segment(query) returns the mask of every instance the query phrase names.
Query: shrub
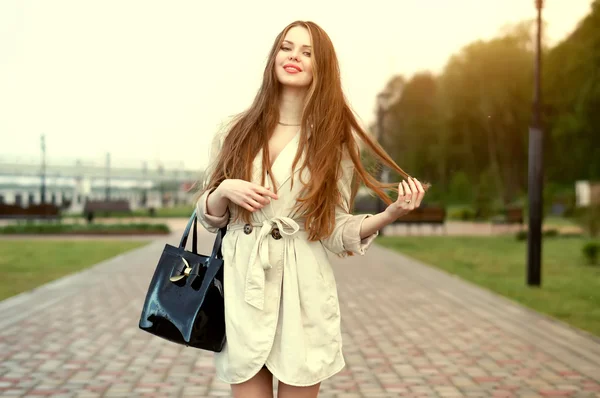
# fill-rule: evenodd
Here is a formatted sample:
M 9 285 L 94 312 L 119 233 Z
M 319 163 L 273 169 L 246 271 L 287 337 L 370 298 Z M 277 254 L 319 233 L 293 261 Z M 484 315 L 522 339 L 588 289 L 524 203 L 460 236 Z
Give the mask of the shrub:
M 471 202 L 473 198 L 472 197 L 472 183 L 469 179 L 465 172 L 461 171 L 457 171 L 452 175 L 449 186 L 449 190 L 448 195 L 450 200 L 459 203 Z
M 556 229 L 547 229 L 542 231 L 542 237 L 547 238 L 556 238 L 563 237 L 563 235 L 559 233 L 560 232 Z M 520 241 L 527 240 L 528 236 L 528 231 L 526 230 L 520 230 L 515 235 L 516 239 Z M 569 237 L 569 235 L 564 235 L 565 237 Z M 576 236 L 578 235 L 574 235 L 572 236 Z
M 568 232 L 564 232 L 560 233 L 559 237 L 562 238 L 579 238 L 583 237 L 584 234 L 582 232 L 570 231 Z
M 598 264 L 598 258 L 600 251 L 600 242 L 592 241 L 585 244 L 582 249 L 583 253 L 589 264 L 594 265 Z
M 86 233 L 138 233 L 143 231 L 150 232 L 169 233 L 170 230 L 167 224 L 135 223 L 126 224 L 45 224 L 11 225 L 0 227 L 0 234 L 39 234 Z
M 597 237 L 600 232 L 600 205 L 596 204 L 588 207 L 579 209 L 576 213 L 576 218 L 581 227 L 593 238 Z
M 559 235 L 559 231 L 556 229 L 555 229 L 551 228 L 553 229 L 548 229 L 543 231 L 543 236 L 548 237 L 555 237 Z
M 475 210 L 471 208 L 467 207 L 462 207 L 464 208 L 453 209 L 448 212 L 448 218 L 452 220 L 459 220 L 464 221 L 473 220 L 475 217 Z

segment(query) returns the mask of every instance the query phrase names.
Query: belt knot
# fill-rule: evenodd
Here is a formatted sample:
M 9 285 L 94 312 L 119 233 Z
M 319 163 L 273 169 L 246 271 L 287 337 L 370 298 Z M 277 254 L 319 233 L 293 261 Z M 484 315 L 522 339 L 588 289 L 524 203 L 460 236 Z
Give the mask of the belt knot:
M 278 240 L 282 238 L 292 238 L 297 234 L 300 229 L 299 224 L 294 220 L 288 217 L 281 216 L 264 220 L 259 226 L 261 226 L 257 239 L 252 250 L 246 277 L 245 301 L 256 308 L 262 310 L 264 306 L 264 287 L 265 279 L 264 270 L 273 268 L 269 261 L 269 241 L 268 236 L 271 235 L 274 239 Z

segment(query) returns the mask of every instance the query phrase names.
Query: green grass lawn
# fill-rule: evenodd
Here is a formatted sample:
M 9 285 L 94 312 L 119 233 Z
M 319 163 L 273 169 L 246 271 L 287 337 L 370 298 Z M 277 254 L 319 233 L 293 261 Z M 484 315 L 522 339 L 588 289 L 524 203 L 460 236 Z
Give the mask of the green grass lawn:
M 118 234 L 124 235 L 147 234 L 168 234 L 170 230 L 167 224 L 145 223 L 117 223 L 109 224 L 97 223 L 93 224 L 81 223 L 18 223 L 20 224 L 8 225 L 0 227 L 0 234 L 97 234 L 101 235 Z
M 452 237 L 432 236 L 414 237 L 383 237 L 377 240 L 378 243 L 491 290 L 538 311 L 600 336 L 600 265 L 593 266 L 587 265 L 581 251 L 586 240 L 582 238 L 548 238 L 543 241 L 542 282 L 541 288 L 530 287 L 526 285 L 526 259 L 527 245 L 526 241 L 517 241 L 513 236 L 497 237 Z
M 25 239 L 21 240 L 0 240 L 0 300 L 31 289 L 71 273 L 81 270 L 97 263 L 148 243 L 143 241 L 108 241 L 104 240 L 90 241 L 55 240 L 49 241 Z
M 559 227 L 569 227 L 578 226 L 578 223 L 572 218 L 561 217 L 555 216 L 546 216 L 543 222 L 545 226 L 554 228 Z

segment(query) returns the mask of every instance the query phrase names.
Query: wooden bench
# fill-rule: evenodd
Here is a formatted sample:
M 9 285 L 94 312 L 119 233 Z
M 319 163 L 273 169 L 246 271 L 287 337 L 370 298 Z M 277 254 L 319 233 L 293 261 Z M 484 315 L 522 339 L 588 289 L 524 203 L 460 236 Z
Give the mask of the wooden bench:
M 45 220 L 51 220 L 60 219 L 60 211 L 59 207 L 53 204 L 45 203 L 47 204 L 38 204 L 25 207 L 13 204 L 0 204 L 0 219 L 17 219 L 34 220 L 38 219 Z
M 510 207 L 502 210 L 500 214 L 492 218 L 491 222 L 492 228 L 497 225 L 508 225 L 508 226 L 517 224 L 522 231 L 524 224 L 524 213 L 522 208 L 516 207 Z
M 125 200 L 113 200 L 109 201 L 101 200 L 87 200 L 84 205 L 83 213 L 86 218 L 88 222 L 92 222 L 94 217 L 99 214 L 105 216 L 109 216 L 115 214 L 131 214 L 132 212 L 131 207 L 130 209 L 129 201 Z
M 423 206 L 415 209 L 409 213 L 397 219 L 392 225 L 404 224 L 409 226 L 416 225 L 431 225 L 435 227 L 440 227 L 445 233 L 446 231 L 445 227 L 446 211 L 444 207 L 430 206 Z

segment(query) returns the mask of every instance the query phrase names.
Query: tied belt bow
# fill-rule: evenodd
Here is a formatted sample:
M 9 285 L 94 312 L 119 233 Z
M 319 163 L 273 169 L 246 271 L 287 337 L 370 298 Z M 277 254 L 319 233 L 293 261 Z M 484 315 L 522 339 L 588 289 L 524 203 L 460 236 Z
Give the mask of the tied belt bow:
M 245 284 L 245 301 L 249 304 L 262 311 L 264 307 L 264 302 L 265 270 L 273 268 L 269 261 L 269 247 L 270 237 L 278 240 L 284 238 L 284 261 L 286 261 L 289 253 L 293 253 L 293 237 L 297 234 L 300 229 L 299 223 L 289 217 L 273 217 L 260 223 L 244 224 L 234 224 L 228 226 L 228 230 L 238 230 L 243 229 L 247 235 L 252 231 L 252 226 L 261 227 L 253 247 L 249 261 Z

